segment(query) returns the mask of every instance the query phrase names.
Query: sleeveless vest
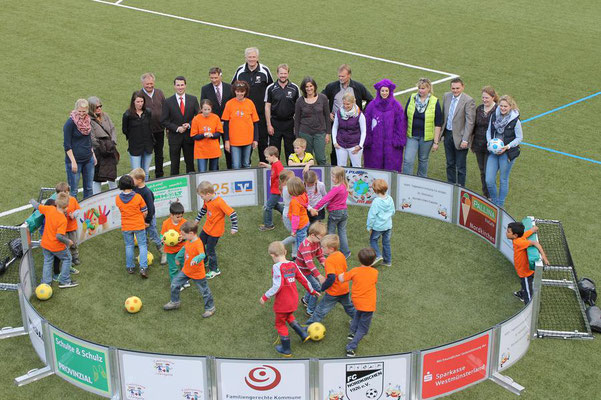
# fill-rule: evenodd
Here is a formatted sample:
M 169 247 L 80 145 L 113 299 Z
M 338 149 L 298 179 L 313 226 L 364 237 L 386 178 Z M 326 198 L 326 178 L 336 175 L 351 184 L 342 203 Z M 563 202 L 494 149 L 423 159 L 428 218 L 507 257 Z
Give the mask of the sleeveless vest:
M 346 120 L 342 119 L 340 112 L 338 110 L 338 121 L 337 142 L 341 147 L 346 149 L 354 147 L 360 144 L 361 132 L 360 128 L 359 119 L 361 112 L 355 117 L 350 117 Z
M 506 126 L 503 133 L 499 133 L 494 126 L 497 116 L 496 111 L 491 117 L 491 123 L 490 121 L 491 131 L 491 138 L 498 138 L 503 141 L 504 145 L 508 144 L 516 138 L 515 129 L 519 116 L 514 119 L 510 122 Z M 516 158 L 520 155 L 520 149 L 518 144 L 518 146 L 507 149 L 506 153 L 508 157 L 509 161 L 511 161 Z
M 425 122 L 424 131 L 424 141 L 429 141 L 434 139 L 435 121 L 435 116 L 436 104 L 438 100 L 435 96 L 431 95 L 424 114 L 424 124 Z M 418 96 L 418 93 L 411 96 L 409 104 L 407 108 L 407 137 L 412 137 L 412 132 L 413 116 L 416 110 L 415 103 L 416 96 Z

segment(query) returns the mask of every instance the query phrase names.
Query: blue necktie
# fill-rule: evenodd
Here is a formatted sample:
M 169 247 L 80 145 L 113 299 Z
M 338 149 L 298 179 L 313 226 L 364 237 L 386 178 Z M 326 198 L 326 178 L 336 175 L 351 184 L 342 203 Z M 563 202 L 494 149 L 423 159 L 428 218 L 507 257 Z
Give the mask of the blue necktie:
M 447 120 L 447 130 L 452 131 L 452 122 L 456 106 L 458 101 L 458 97 L 453 97 L 452 100 L 449 110 L 449 114 Z

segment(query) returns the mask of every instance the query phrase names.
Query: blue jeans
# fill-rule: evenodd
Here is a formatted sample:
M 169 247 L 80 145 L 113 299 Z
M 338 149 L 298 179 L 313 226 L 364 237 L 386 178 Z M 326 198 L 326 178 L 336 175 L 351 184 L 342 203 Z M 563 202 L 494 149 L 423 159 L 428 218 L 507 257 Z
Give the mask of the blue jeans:
M 466 182 L 466 162 L 468 151 L 468 149 L 456 149 L 453 138 L 452 131 L 445 130 L 444 144 L 446 157 L 446 165 L 447 179 L 448 183 L 456 184 L 456 183 L 464 187 Z
M 281 214 L 283 211 L 284 206 L 279 202 L 281 198 L 280 194 L 274 194 L 270 193 L 268 198 L 263 208 L 264 209 L 263 218 L 263 222 L 265 226 L 273 226 L 273 222 L 272 213 L 273 209 L 277 210 Z
M 126 266 L 127 269 L 133 268 L 135 267 L 134 258 L 134 250 L 135 246 L 134 241 L 134 233 L 137 239 L 139 248 L 140 268 L 145 270 L 148 266 L 147 259 L 147 245 L 146 234 L 145 230 L 139 230 L 137 231 L 122 231 L 123 236 L 125 244 Z
M 219 158 L 215 158 L 211 159 L 197 159 L 197 167 L 199 172 L 206 172 L 207 170 L 214 171 L 218 171 L 219 169 Z
M 51 285 L 52 281 L 53 267 L 55 257 L 61 260 L 62 264 L 59 277 L 59 284 L 69 283 L 71 280 L 70 275 L 70 271 L 72 260 L 71 254 L 68 248 L 61 251 L 55 252 L 43 249 L 43 253 L 44 259 L 42 277 L 41 283 Z
M 433 140 L 424 141 L 424 137 L 408 137 L 405 147 L 405 151 L 403 159 L 403 163 L 402 172 L 405 174 L 413 175 L 414 165 L 415 159 L 417 154 L 418 160 L 417 176 L 422 177 L 427 177 L 427 174 L 430 152 L 433 145 Z
M 312 314 L 315 310 L 318 301 L 318 297 L 311 295 L 307 292 L 304 296 L 304 298 L 308 305 L 307 308 L 307 313 Z M 321 285 L 316 277 L 310 274 L 310 275 L 305 276 L 309 283 L 312 288 L 316 291 L 321 291 Z
M 390 243 L 391 229 L 384 231 L 380 231 L 372 230 L 370 237 L 370 243 L 371 247 L 375 250 L 377 257 L 383 257 L 383 264 L 391 264 L 391 250 Z M 381 236 L 382 238 L 382 254 L 379 249 L 378 241 Z
M 152 153 L 144 153 L 138 156 L 134 156 L 130 154 L 130 162 L 132 170 L 137 168 L 141 168 L 145 171 L 146 177 L 147 182 L 149 178 L 149 169 L 152 158 Z
M 504 207 L 505 200 L 507 196 L 509 187 L 509 175 L 515 160 L 509 161 L 506 153 L 499 155 L 489 153 L 488 159 L 486 165 L 486 182 L 490 197 L 492 202 L 499 207 Z M 500 171 L 500 179 L 499 190 L 497 191 L 496 179 L 498 171 Z
M 290 244 L 292 249 L 291 255 L 292 257 L 296 257 L 297 255 L 296 238 L 290 235 L 283 240 L 282 239 L 282 243 L 285 247 L 286 246 Z M 282 220 L 285 227 L 290 233 L 291 231 L 291 223 L 287 216 L 283 215 L 282 216 Z
M 346 227 L 348 218 L 348 214 L 347 209 L 343 209 L 339 210 L 329 211 L 328 217 L 328 221 L 327 226 L 328 234 L 335 234 L 337 229 L 340 242 L 340 250 L 347 258 L 350 254 L 350 250 L 348 245 L 348 241 L 346 231 Z
M 216 247 L 219 240 L 219 237 L 210 236 L 202 230 L 199 236 L 205 248 L 207 258 L 206 259 L 205 266 L 207 266 L 209 270 L 214 272 L 219 270 L 217 256 L 216 251 Z
M 150 223 L 150 226 L 145 229 L 146 233 L 147 234 L 149 239 L 156 245 L 158 250 L 160 251 L 162 249 L 163 245 L 161 241 L 161 239 L 158 233 L 156 225 L 156 217 L 153 216 L 153 217 Z
M 250 164 L 251 152 L 252 148 L 250 144 L 246 146 L 232 146 L 230 147 L 232 159 L 232 168 L 235 169 L 246 168 L 250 168 Z
M 197 286 L 199 290 L 203 297 L 204 301 L 205 310 L 209 310 L 214 308 L 214 300 L 206 279 L 192 279 L 187 276 L 184 272 L 180 270 L 175 276 L 172 280 L 170 288 L 171 294 L 170 300 L 173 302 L 180 302 L 180 292 L 181 288 L 185 283 L 189 281 L 193 281 Z
M 355 350 L 358 346 L 359 341 L 367 334 L 372 320 L 373 312 L 366 312 L 357 310 L 355 316 L 351 322 L 350 331 L 354 336 L 353 340 L 346 345 L 346 350 Z
M 309 225 L 308 222 L 306 226 L 302 228 L 297 230 L 295 235 L 296 239 L 296 245 L 295 243 L 296 248 L 296 252 L 297 252 L 299 247 L 302 242 L 307 236 L 308 232 Z
M 81 176 L 83 181 L 83 199 L 87 198 L 93 195 L 94 162 L 93 156 L 89 161 L 82 163 L 77 162 L 77 172 L 73 173 L 71 169 L 72 164 L 68 161 L 66 163 L 67 182 L 70 187 L 70 196 L 77 198 L 79 181 Z
M 351 301 L 350 293 L 338 296 L 333 296 L 327 293 L 326 292 L 321 301 L 318 304 L 313 314 L 310 318 L 305 324 L 309 325 L 314 322 L 320 322 L 327 314 L 337 303 L 341 303 L 345 311 L 351 318 L 355 318 L 356 311 Z

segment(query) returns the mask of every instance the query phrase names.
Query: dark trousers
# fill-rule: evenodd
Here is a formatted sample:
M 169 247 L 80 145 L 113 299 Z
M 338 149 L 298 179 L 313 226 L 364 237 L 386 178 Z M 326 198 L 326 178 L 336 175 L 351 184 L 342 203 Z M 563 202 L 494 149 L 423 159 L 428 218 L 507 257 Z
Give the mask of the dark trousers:
M 163 154 L 164 142 L 164 131 L 159 131 L 157 132 L 153 132 L 154 140 L 155 169 L 155 177 L 159 178 L 164 176 L 163 166 L 164 158 Z
M 267 162 L 264 153 L 265 149 L 268 147 L 269 139 L 269 133 L 268 135 L 266 120 L 264 115 L 259 115 L 260 119 L 258 123 L 259 133 L 258 142 L 259 162 Z M 251 156 L 252 158 L 252 151 Z
M 466 178 L 466 162 L 468 149 L 456 149 L 453 138 L 452 131 L 444 130 L 444 141 L 446 160 L 447 182 L 453 184 L 457 183 L 462 186 L 465 186 Z
M 221 135 L 221 140 L 223 147 L 224 145 L 223 151 L 225 155 L 227 169 L 232 169 L 232 159 L 231 152 L 226 151 L 225 148 L 225 139 L 224 135 Z
M 294 151 L 293 143 L 296 138 L 294 134 L 294 120 L 278 120 L 272 119 L 272 125 L 274 129 L 274 134 L 269 137 L 269 146 L 275 146 L 279 150 L 281 155 L 281 143 L 283 139 L 284 144 L 285 162 L 287 163 L 289 157 Z
M 219 240 L 219 237 L 210 236 L 202 230 L 199 236 L 204 245 L 207 256 L 207 260 L 205 264 L 210 271 L 215 271 L 219 270 L 216 252 L 216 247 Z
M 180 168 L 180 154 L 183 153 L 186 169 L 186 173 L 195 172 L 194 161 L 194 145 L 193 141 L 183 137 L 185 135 L 189 135 L 189 132 L 175 134 L 169 133 L 168 139 L 169 143 L 169 151 L 171 163 L 170 172 L 171 175 L 179 175 Z M 181 137 L 173 137 L 176 135 L 181 135 Z
M 486 198 L 490 198 L 488 188 L 486 182 L 486 175 L 485 173 L 486 169 L 486 165 L 488 157 L 488 150 L 482 151 L 474 151 L 477 160 L 478 168 L 479 166 L 482 188 L 482 193 Z
M 526 305 L 530 302 L 532 298 L 533 290 L 532 288 L 533 284 L 534 274 L 531 275 L 527 277 L 521 278 L 520 278 L 522 297 L 523 300 Z
M 346 345 L 346 350 L 355 350 L 358 346 L 358 344 L 363 337 L 368 333 L 372 318 L 374 312 L 367 312 L 356 310 L 355 315 L 351 323 L 350 332 L 355 335 L 351 342 Z
M 337 159 L 336 150 L 334 146 L 332 144 L 332 149 L 330 155 L 331 163 L 330 161 L 331 166 L 337 166 Z

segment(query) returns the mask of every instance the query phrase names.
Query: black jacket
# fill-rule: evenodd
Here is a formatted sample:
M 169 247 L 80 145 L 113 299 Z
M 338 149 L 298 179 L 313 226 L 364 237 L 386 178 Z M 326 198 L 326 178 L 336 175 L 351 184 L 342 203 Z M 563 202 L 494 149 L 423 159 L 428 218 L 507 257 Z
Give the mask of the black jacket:
M 359 109 L 363 111 L 364 107 L 362 102 L 365 101 L 365 108 L 369 102 L 373 100 L 373 97 L 365 87 L 364 85 L 359 82 L 355 81 L 351 79 L 348 85 L 353 88 L 355 99 Z M 340 81 L 335 81 L 328 84 L 322 92 L 322 93 L 326 95 L 329 101 L 330 112 L 333 109 L 334 99 L 336 95 L 340 90 Z

